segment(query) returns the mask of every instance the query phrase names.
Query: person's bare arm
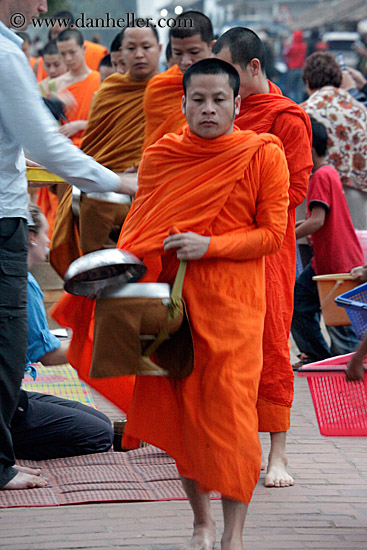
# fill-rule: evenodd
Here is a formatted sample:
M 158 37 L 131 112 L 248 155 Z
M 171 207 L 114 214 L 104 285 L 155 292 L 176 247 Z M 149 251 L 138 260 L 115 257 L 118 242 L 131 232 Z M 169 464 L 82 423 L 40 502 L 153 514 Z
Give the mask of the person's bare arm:
M 69 347 L 70 341 L 66 340 L 62 341 L 60 347 L 54 350 L 47 353 L 38 360 L 45 366 L 51 366 L 67 364 L 68 360 L 66 356 Z
M 346 377 L 347 381 L 358 381 L 363 380 L 365 369 L 364 371 L 363 360 L 367 353 L 367 334 L 363 339 L 357 350 L 349 362 L 346 373 Z
M 311 212 L 311 216 L 305 221 L 296 227 L 296 239 L 310 235 L 314 233 L 318 230 L 324 225 L 326 212 L 322 206 L 314 206 Z

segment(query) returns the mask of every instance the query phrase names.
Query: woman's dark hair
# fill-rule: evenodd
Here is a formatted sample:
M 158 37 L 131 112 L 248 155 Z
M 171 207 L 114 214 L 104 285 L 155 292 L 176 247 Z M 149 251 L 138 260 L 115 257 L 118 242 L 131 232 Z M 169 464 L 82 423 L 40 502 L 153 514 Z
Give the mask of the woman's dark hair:
M 325 86 L 332 86 L 336 88 L 340 87 L 342 80 L 342 73 L 341 69 L 333 55 L 328 52 L 315 52 L 307 58 L 305 64 L 303 72 L 303 80 L 309 86 L 310 90 L 318 90 Z
M 325 156 L 327 151 L 328 145 L 328 134 L 326 129 L 324 125 L 312 117 L 310 117 L 311 124 L 312 130 L 312 146 L 315 150 L 318 156 L 321 157 Z
M 29 204 L 28 208 L 32 218 L 33 225 L 29 224 L 28 227 L 29 232 L 36 234 L 38 234 L 42 226 L 42 220 L 43 215 L 42 211 L 37 205 L 33 204 Z

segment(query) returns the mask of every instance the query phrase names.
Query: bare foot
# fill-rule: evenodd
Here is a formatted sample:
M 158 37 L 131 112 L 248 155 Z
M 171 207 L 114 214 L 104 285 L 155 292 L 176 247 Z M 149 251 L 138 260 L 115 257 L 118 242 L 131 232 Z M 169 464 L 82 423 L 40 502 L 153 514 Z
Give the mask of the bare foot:
M 277 457 L 269 455 L 269 462 L 265 478 L 264 485 L 267 487 L 287 487 L 292 486 L 294 482 L 293 478 L 289 475 L 286 469 L 288 461 L 285 456 L 281 457 L 277 456 Z
M 205 525 L 197 525 L 194 529 L 193 535 L 189 545 L 187 546 L 185 550 L 213 550 L 214 548 L 216 536 L 215 522 L 213 520 L 209 526 Z
M 266 465 L 267 465 L 266 459 L 264 455 L 263 450 L 261 450 L 261 471 L 264 471 L 266 469 Z
M 27 473 L 27 474 L 39 476 L 41 473 L 41 469 L 39 468 L 34 468 L 22 466 L 15 464 L 13 467 L 20 472 Z
M 39 488 L 47 486 L 48 484 L 47 480 L 37 475 L 32 475 L 18 471 L 20 472 L 13 478 L 4 486 L 0 490 L 15 490 L 35 488 Z

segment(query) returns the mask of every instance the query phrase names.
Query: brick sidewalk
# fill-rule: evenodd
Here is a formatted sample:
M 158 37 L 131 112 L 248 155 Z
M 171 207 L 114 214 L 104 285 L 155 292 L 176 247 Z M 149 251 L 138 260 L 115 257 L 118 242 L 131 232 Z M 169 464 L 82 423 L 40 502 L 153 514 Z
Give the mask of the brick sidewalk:
M 250 508 L 245 529 L 245 550 L 351 549 L 349 550 L 367 550 L 367 438 L 325 438 L 319 435 L 306 380 L 296 378 L 296 392 L 288 450 L 290 470 L 296 481 L 295 487 L 280 489 L 266 489 L 263 485 L 263 474 L 258 484 Z M 174 502 L 105 504 L 42 508 L 24 508 L 0 510 L 0 550 L 74 550 L 78 549 L 97 550 L 133 549 L 158 550 L 179 550 L 190 537 L 192 518 L 187 501 Z M 213 505 L 218 527 L 218 542 L 222 525 L 220 503 L 216 501 Z M 268 437 L 262 437 L 264 448 L 268 447 Z M 116 411 L 111 410 L 111 414 L 116 417 Z M 216 550 L 221 547 L 217 542 Z

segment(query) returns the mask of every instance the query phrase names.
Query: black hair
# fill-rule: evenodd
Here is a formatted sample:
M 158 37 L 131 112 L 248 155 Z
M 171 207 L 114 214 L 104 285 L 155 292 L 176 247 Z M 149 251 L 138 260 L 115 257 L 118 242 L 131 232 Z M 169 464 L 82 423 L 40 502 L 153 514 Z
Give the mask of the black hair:
M 36 205 L 30 203 L 28 207 L 29 212 L 30 212 L 33 224 L 28 224 L 28 229 L 30 233 L 38 234 L 42 226 L 42 219 L 43 213 L 41 209 Z
M 165 54 L 167 63 L 171 60 L 172 56 L 172 50 L 170 42 L 169 41 L 166 47 Z
M 16 33 L 23 41 L 29 43 L 27 44 L 31 44 L 31 40 L 29 36 L 26 32 L 22 31 L 17 31 Z
M 110 67 L 112 67 L 111 57 L 110 54 L 106 54 L 101 60 L 99 64 L 98 69 L 103 66 Z
M 209 46 L 213 40 L 214 37 L 213 28 L 211 21 L 206 15 L 198 11 L 192 10 L 184 12 L 176 17 L 176 26 L 169 31 L 169 36 L 170 40 L 172 37 L 181 39 L 200 34 L 201 40 Z
M 60 11 L 56 13 L 52 16 L 52 19 L 68 20 L 68 22 L 69 26 L 73 25 L 75 21 L 73 14 L 69 11 L 63 10 L 65 11 Z
M 49 55 L 57 55 L 59 52 L 57 46 L 56 40 L 51 40 L 46 44 L 42 50 L 42 56 Z
M 154 36 L 158 43 L 159 43 L 159 35 L 157 30 L 156 27 L 149 22 L 148 23 L 148 24 L 143 27 L 138 27 L 141 28 L 150 28 L 152 31 Z M 128 26 L 123 28 L 120 34 L 121 34 L 121 46 L 122 44 L 126 30 L 130 28 L 135 28 L 133 27 Z
M 234 98 L 238 95 L 240 84 L 240 78 L 238 73 L 234 67 L 228 63 L 219 59 L 212 58 L 208 58 L 199 61 L 190 66 L 184 74 L 183 79 L 183 85 L 184 93 L 186 96 L 186 91 L 190 84 L 191 78 L 194 75 L 209 75 L 224 74 L 228 76 L 229 84 L 233 90 Z
M 57 36 L 56 41 L 57 42 L 63 42 L 68 41 L 74 39 L 79 46 L 83 46 L 84 42 L 84 39 L 82 33 L 77 29 L 70 28 L 63 31 Z
M 120 31 L 114 38 L 111 44 L 110 48 L 110 52 L 116 52 L 120 50 L 122 41 L 123 33 L 123 31 Z
M 328 148 L 328 134 L 326 129 L 324 125 L 312 117 L 310 117 L 311 124 L 312 130 L 312 146 L 315 150 L 318 156 L 321 157 L 325 156 Z
M 235 27 L 230 29 L 220 36 L 214 45 L 212 50 L 214 54 L 219 54 L 223 48 L 228 48 L 230 52 L 233 64 L 236 64 L 245 69 L 252 59 L 257 58 L 259 61 L 262 69 L 262 71 L 265 65 L 265 49 L 261 40 L 255 32 L 250 29 L 242 27 Z

